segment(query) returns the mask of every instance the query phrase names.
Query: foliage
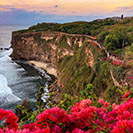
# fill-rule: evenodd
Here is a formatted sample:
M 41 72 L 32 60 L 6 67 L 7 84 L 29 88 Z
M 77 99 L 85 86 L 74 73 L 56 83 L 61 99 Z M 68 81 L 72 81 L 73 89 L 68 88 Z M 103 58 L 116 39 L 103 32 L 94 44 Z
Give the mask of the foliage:
M 96 20 L 91 22 L 86 22 L 82 21 L 69 23 L 60 24 L 56 23 L 43 23 L 39 24 L 29 27 L 30 28 L 26 30 L 22 30 L 18 31 L 23 33 L 25 32 L 29 32 L 33 31 L 31 32 L 44 31 L 57 31 L 64 32 L 72 34 L 89 34 L 93 33 L 91 34 L 96 35 L 101 31 L 103 26 L 108 25 L 114 25 L 114 21 L 112 20 L 106 20 L 102 21 L 102 20 L 100 21 Z
M 128 28 L 127 31 L 129 32 L 133 32 L 133 27 L 132 26 Z
M 65 35 L 63 36 L 61 36 L 57 44 L 58 48 L 65 49 L 72 49 L 67 43 L 67 39 L 66 41 L 67 37 Z
M 122 67 L 112 67 L 113 73 L 113 75 L 117 81 L 119 81 L 123 79 L 124 79 L 125 73 L 124 72 L 124 68 Z
M 131 46 L 127 46 L 124 51 L 124 56 L 126 60 L 133 60 L 133 44 L 132 42 Z
M 78 48 L 73 56 L 65 56 L 58 61 L 58 69 L 61 74 L 61 79 L 60 83 L 62 84 L 63 88 L 60 98 L 61 100 L 65 97 L 64 94 L 64 93 L 72 95 L 70 96 L 80 95 L 79 91 L 85 90 L 87 84 L 90 83 L 94 85 L 95 89 L 94 91 L 97 96 L 102 96 L 107 99 L 110 98 L 110 102 L 114 101 L 112 97 L 113 96 L 114 97 L 122 94 L 115 93 L 110 97 L 107 90 L 110 90 L 111 92 L 111 87 L 113 86 L 113 82 L 111 77 L 110 74 L 110 65 L 109 63 L 104 61 L 103 58 L 105 55 L 104 50 L 99 51 L 99 48 L 98 48 L 94 45 L 90 43 L 86 43 L 86 42 L 79 48 Z M 89 52 L 87 55 L 86 50 L 88 49 L 92 51 L 93 57 L 88 56 Z M 94 58 L 93 67 L 90 66 L 89 61 L 90 58 Z M 83 75 L 88 75 L 87 77 Z M 116 90 L 112 91 L 115 92 L 115 91 Z M 69 97 L 70 99 L 72 98 L 70 97 Z
M 98 37 L 98 41 L 104 41 L 106 36 L 109 34 L 109 31 L 103 31 L 105 32 L 101 32 Z
M 115 31 L 106 36 L 105 40 L 104 45 L 107 50 L 113 51 L 117 49 L 119 49 L 123 47 L 123 43 L 126 43 L 127 41 L 127 36 L 125 31 L 116 29 Z
M 112 87 L 112 80 L 110 74 L 109 68 L 109 64 L 106 62 L 103 63 L 102 62 L 96 70 L 98 71 L 98 76 L 96 76 L 93 83 L 95 88 L 98 88 L 94 90 L 96 91 L 95 92 L 98 96 L 103 95 L 102 92 L 103 94 L 104 92 L 104 97 L 107 98 L 106 96 L 108 96 L 106 94 L 106 90 L 108 90 L 108 88 L 111 84 Z M 110 98 L 109 96 L 108 98 Z
M 39 91 L 37 95 L 37 99 L 36 104 L 40 111 L 41 111 L 44 106 L 44 103 L 42 99 L 41 99 L 43 94 L 45 93 L 45 88 L 44 87 L 40 87 Z
M 64 86 L 63 91 L 63 93 L 74 94 L 72 95 L 76 94 L 80 94 L 79 93 L 81 90 L 81 88 L 84 89 L 86 88 L 86 86 L 89 82 L 89 78 L 87 78 L 83 75 L 90 75 L 91 71 L 92 71 L 90 66 L 89 68 L 87 65 L 88 61 L 88 57 L 86 55 L 85 49 L 85 45 L 77 49 L 76 54 L 75 52 L 74 56 L 65 56 L 64 58 L 60 59 L 58 67 L 61 74 L 62 72 L 61 82 Z
M 86 99 L 90 99 L 94 102 L 97 98 L 97 97 L 94 93 L 94 88 L 92 84 L 88 84 L 86 89 L 81 91 L 79 95 L 78 96 L 76 95 L 72 96 L 69 94 L 64 93 L 63 96 L 63 98 L 58 105 L 58 107 L 63 108 L 65 111 L 70 112 L 70 111 L 72 107 L 73 106 L 78 102 L 81 100 Z
M 47 109 L 40 113 L 36 116 L 36 121 L 32 122 L 31 123 L 22 125 L 22 128 L 18 128 L 19 125 L 17 116 L 11 111 L 0 109 L 0 119 L 2 122 L 5 118 L 5 122 L 1 123 L 0 132 L 3 133 L 53 133 L 83 133 L 96 132 L 94 133 L 107 132 L 115 133 L 122 132 L 133 132 L 133 126 L 132 128 L 133 122 L 133 89 L 130 90 L 130 91 L 126 93 L 123 97 L 123 101 L 124 102 L 119 105 L 115 103 L 111 104 L 109 102 L 105 101 L 101 98 L 100 97 L 96 104 L 95 107 L 90 99 L 88 99 L 82 100 L 75 104 L 71 109 L 69 114 L 65 111 L 57 106 L 50 109 Z

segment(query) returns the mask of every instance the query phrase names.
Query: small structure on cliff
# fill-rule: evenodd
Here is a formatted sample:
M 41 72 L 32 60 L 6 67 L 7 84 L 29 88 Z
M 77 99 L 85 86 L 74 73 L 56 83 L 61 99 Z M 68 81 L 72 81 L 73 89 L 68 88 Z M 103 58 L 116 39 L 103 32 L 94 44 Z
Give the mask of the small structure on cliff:
M 122 21 L 124 19 L 124 15 L 122 13 L 121 18 Z

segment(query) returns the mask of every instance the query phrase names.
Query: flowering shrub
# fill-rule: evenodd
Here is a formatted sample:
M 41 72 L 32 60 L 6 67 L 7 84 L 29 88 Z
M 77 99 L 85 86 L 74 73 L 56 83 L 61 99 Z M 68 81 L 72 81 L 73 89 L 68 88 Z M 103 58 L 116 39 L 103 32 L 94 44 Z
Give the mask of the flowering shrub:
M 24 125 L 23 125 L 22 129 L 18 129 L 19 123 L 17 123 L 18 119 L 16 115 L 11 111 L 0 109 L 0 120 L 4 122 L 1 126 L 0 133 L 52 133 L 94 133 L 98 132 L 117 133 L 132 133 L 133 131 L 133 91 L 131 90 L 124 95 L 123 99 L 123 103 L 117 106 L 114 102 L 112 105 L 108 102 L 100 98 L 99 99 L 97 103 L 97 106 L 93 106 L 91 101 L 90 99 L 86 99 L 81 101 L 74 106 L 72 108 L 69 114 L 68 114 L 62 109 L 58 107 L 54 107 L 50 109 L 48 109 L 37 115 L 37 122 Z
M 119 66 L 123 63 L 120 61 L 114 60 L 113 63 L 115 65 Z
M 118 66 L 122 66 L 126 68 L 130 68 L 131 66 L 125 62 L 124 62 L 121 60 L 122 61 L 118 60 L 113 60 L 109 58 L 106 58 L 105 62 L 106 61 L 114 61 L 112 63 L 114 64 L 112 65 Z

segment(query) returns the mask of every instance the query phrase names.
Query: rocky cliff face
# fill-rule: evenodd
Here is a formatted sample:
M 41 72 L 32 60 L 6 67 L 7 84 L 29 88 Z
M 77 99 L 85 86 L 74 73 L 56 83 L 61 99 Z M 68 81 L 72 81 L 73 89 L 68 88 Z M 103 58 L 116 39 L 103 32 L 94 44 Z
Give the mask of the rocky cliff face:
M 14 32 L 12 36 L 12 40 L 11 45 L 12 43 L 12 48 L 14 49 L 13 53 L 11 57 L 14 59 L 18 59 L 33 60 L 31 59 L 40 60 L 48 57 L 44 57 L 44 52 L 41 46 L 39 45 L 38 44 L 34 39 L 35 34 L 34 33 L 24 34 L 20 34 L 16 32 Z
M 53 66 L 56 67 L 56 59 L 58 59 L 67 55 L 73 55 L 74 51 L 72 47 L 75 44 L 80 47 L 82 44 L 84 40 L 84 37 L 80 36 L 81 37 L 75 36 L 67 36 L 67 34 L 58 32 L 33 32 L 27 33 L 13 32 L 12 35 L 12 40 L 11 42 L 13 50 L 13 54 L 10 56 L 14 59 L 15 59 L 33 60 L 52 63 Z M 62 44 L 63 43 L 65 44 Z

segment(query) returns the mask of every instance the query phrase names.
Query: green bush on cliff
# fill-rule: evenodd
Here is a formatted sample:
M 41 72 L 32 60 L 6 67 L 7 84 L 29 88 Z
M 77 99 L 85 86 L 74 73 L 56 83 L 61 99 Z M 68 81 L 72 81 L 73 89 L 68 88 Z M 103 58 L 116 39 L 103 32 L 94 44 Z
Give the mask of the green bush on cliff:
M 127 46 L 124 50 L 124 56 L 126 60 L 133 60 L 133 44 L 132 42 L 131 46 Z
M 111 33 L 110 34 L 106 36 L 105 40 L 104 45 L 106 49 L 112 51 L 122 48 L 125 42 L 126 43 L 128 40 L 128 38 L 125 31 L 117 29 Z
M 91 22 L 86 22 L 82 21 L 67 23 L 62 24 L 54 23 L 40 23 L 42 24 L 38 23 L 39 24 L 35 25 L 28 28 L 30 29 L 24 30 L 19 31 L 23 33 L 25 32 L 29 32 L 34 31 L 32 32 L 43 31 L 59 31 L 68 33 L 73 34 L 89 34 L 93 33 L 91 34 L 96 35 L 100 33 L 102 29 L 102 27 L 106 26 L 107 25 L 113 25 L 116 23 L 112 20 L 107 20 L 105 19 L 104 21 L 100 20 L 96 20 Z
M 94 91 L 98 96 L 103 95 L 105 94 L 104 98 L 109 98 L 107 94 L 106 89 L 109 89 L 111 85 L 113 85 L 112 79 L 110 75 L 109 67 L 109 63 L 103 61 L 103 55 L 100 51 L 99 53 L 99 49 L 91 44 L 85 42 L 80 48 L 78 48 L 74 55 L 75 56 L 66 56 L 60 59 L 58 63 L 58 67 L 59 71 L 61 74 L 61 84 L 63 84 L 63 90 L 62 94 L 65 93 L 73 95 L 71 96 L 78 95 L 79 93 L 79 92 L 85 89 L 87 84 L 90 83 L 91 83 L 94 85 L 95 89 Z M 94 56 L 94 66 L 92 67 L 90 66 L 89 61 L 89 57 L 86 52 L 87 49 L 91 49 Z M 63 98 L 63 94 L 61 97 L 62 97 L 61 99 Z
M 98 98 L 95 94 L 94 91 L 94 86 L 92 84 L 88 84 L 86 88 L 84 90 L 80 91 L 81 92 L 77 95 L 72 96 L 72 95 L 65 93 L 63 95 L 62 101 L 61 99 L 58 105 L 58 107 L 62 108 L 68 112 L 71 110 L 72 106 L 73 106 L 78 102 L 85 99 L 91 99 L 94 104 L 95 102 Z

